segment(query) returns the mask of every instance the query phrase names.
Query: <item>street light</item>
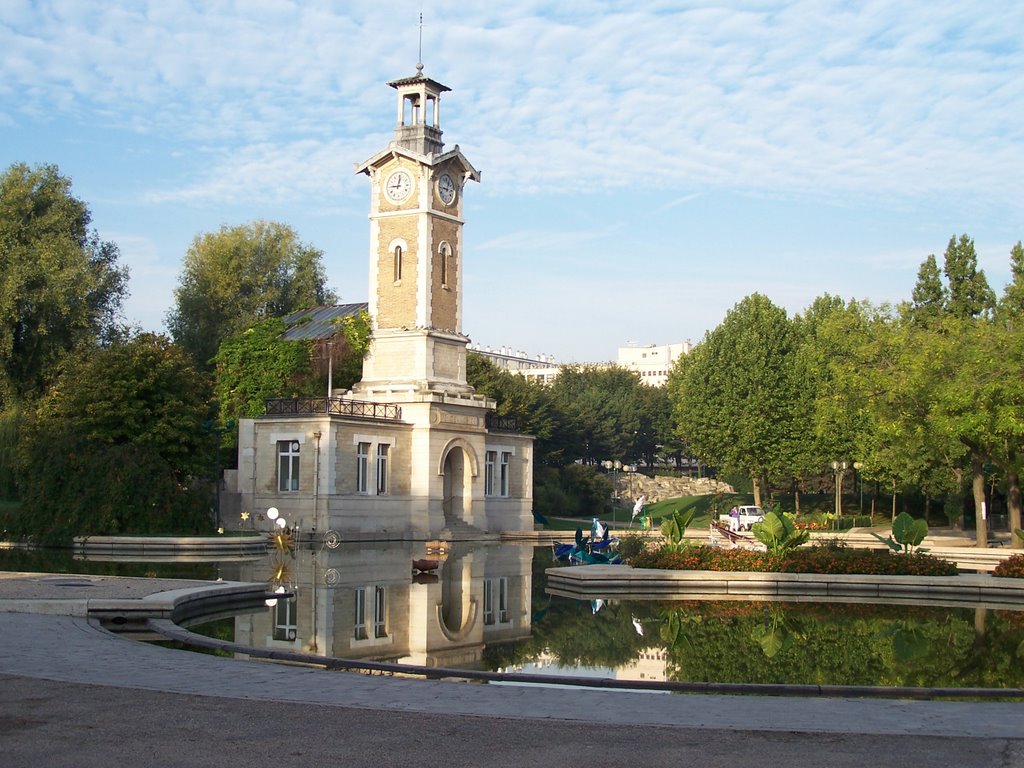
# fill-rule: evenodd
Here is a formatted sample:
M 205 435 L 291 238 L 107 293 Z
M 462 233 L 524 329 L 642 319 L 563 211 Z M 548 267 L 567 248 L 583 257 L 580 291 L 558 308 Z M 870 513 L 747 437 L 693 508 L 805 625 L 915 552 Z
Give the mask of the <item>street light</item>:
M 600 465 L 607 471 L 613 472 L 613 494 L 612 498 L 613 510 L 613 522 L 616 522 L 616 515 L 617 503 L 619 496 L 617 482 L 617 473 L 623 468 L 622 461 L 617 461 L 605 460 Z
M 841 498 L 843 477 L 849 466 L 846 461 L 833 461 L 831 466 L 833 470 L 835 483 L 835 513 L 837 521 L 842 517 L 842 503 Z

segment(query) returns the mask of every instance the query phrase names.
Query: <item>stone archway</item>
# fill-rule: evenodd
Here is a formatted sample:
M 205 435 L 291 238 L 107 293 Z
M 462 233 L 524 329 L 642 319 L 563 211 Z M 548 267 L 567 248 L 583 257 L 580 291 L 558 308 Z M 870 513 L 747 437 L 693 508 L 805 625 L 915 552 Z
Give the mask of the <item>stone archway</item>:
M 446 527 L 456 522 L 466 522 L 469 515 L 472 497 L 472 483 L 477 467 L 476 456 L 471 446 L 460 438 L 454 438 L 443 451 L 440 469 L 443 493 L 442 506 Z
M 465 512 L 463 495 L 465 468 L 465 455 L 461 448 L 455 446 L 448 453 L 445 459 L 443 469 L 443 501 L 444 521 L 446 526 L 455 521 L 463 521 Z

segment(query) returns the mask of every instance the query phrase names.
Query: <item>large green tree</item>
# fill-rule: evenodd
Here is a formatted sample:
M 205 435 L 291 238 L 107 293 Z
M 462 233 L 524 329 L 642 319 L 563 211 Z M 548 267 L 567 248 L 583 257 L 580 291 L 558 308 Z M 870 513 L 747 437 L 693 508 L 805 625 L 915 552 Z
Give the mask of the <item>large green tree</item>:
M 71 194 L 71 179 L 61 175 L 57 166 L 15 164 L 0 175 L 0 408 L 41 395 L 61 362 L 72 350 L 109 340 L 117 334 L 120 309 L 126 292 L 127 270 L 118 265 L 119 251 L 113 243 L 102 241 L 91 227 L 91 215 L 86 204 Z
M 366 351 L 370 332 L 368 314 L 364 312 L 340 318 L 338 331 L 328 347 L 327 341 L 297 340 L 282 340 L 287 325 L 282 318 L 269 318 L 256 323 L 222 343 L 215 359 L 215 391 L 223 423 L 242 418 L 255 418 L 263 413 L 265 400 L 271 398 L 304 397 L 326 394 L 326 354 L 332 357 L 332 386 L 337 389 L 348 389 L 361 378 L 362 361 Z
M 760 503 L 769 479 L 782 477 L 793 454 L 792 442 L 799 437 L 794 414 L 798 403 L 793 375 L 796 340 L 792 325 L 784 310 L 774 305 L 767 297 L 756 293 L 744 298 L 689 356 L 680 359 L 670 376 L 669 390 L 679 434 L 702 461 L 721 468 L 745 473 L 753 479 L 756 504 Z
M 210 394 L 206 378 L 197 372 L 184 352 L 164 336 L 143 333 L 126 342 L 116 343 L 75 359 L 67 359 L 54 386 L 41 398 L 21 431 L 18 483 L 24 505 L 10 527 L 13 532 L 55 538 L 86 534 L 201 530 L 209 521 L 209 489 L 214 436 L 206 426 L 210 420 Z
M 288 225 L 262 220 L 239 226 L 223 226 L 218 232 L 197 235 L 186 254 L 178 285 L 174 291 L 175 303 L 167 318 L 167 325 L 174 340 L 189 352 L 201 368 L 209 369 L 221 343 L 262 319 L 283 316 L 296 310 L 334 302 L 337 298 L 326 286 L 322 251 L 301 242 L 296 232 Z
M 954 236 L 949 241 L 944 258 L 944 273 L 948 281 L 945 313 L 957 318 L 977 318 L 987 316 L 992 312 L 995 306 L 995 296 L 987 281 L 983 270 L 978 270 L 977 257 L 973 240 L 965 234 L 958 239 Z
M 566 450 L 566 458 L 592 464 L 607 460 L 621 460 L 631 462 L 639 458 L 637 451 L 637 438 L 642 425 L 641 382 L 639 374 L 620 367 L 568 366 L 563 368 L 550 387 L 556 406 L 564 418 L 563 428 L 569 440 Z

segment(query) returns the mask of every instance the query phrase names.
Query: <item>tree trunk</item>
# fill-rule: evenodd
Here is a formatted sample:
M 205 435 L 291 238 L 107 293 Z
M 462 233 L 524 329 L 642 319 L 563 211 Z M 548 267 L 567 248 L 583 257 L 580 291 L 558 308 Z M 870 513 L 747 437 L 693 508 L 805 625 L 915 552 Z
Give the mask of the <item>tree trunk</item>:
M 987 525 L 985 505 L 986 498 L 985 491 L 985 482 L 983 458 L 977 451 L 971 450 L 972 489 L 975 507 L 976 548 L 987 548 L 988 544 L 987 535 Z
M 752 479 L 754 502 L 755 506 L 761 506 L 761 492 L 760 477 L 754 476 L 750 479 Z
M 1007 500 L 1009 515 L 1009 525 L 1011 532 L 1011 548 L 1024 548 L 1024 541 L 1016 533 L 1021 527 L 1022 497 L 1017 469 L 1011 469 L 1007 475 L 1007 483 L 1008 487 Z
M 795 514 L 798 515 L 800 514 L 800 494 L 799 487 L 795 485 L 794 490 Z
M 896 486 L 896 482 L 894 479 L 893 484 L 892 499 L 891 520 L 894 521 L 897 515 L 897 501 Z

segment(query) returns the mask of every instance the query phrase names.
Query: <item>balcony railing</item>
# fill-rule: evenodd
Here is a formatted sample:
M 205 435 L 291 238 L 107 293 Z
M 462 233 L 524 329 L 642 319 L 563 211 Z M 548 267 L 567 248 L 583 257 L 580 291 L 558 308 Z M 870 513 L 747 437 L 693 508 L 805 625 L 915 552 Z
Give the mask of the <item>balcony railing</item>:
M 400 421 L 402 417 L 401 407 L 393 404 L 385 404 L 339 398 L 322 398 L 271 399 L 265 400 L 265 410 L 267 416 L 297 416 L 325 414 L 385 421 Z
M 513 416 L 498 416 L 488 412 L 486 419 L 486 426 L 488 430 L 500 432 L 510 432 L 514 433 L 518 431 L 517 418 Z

